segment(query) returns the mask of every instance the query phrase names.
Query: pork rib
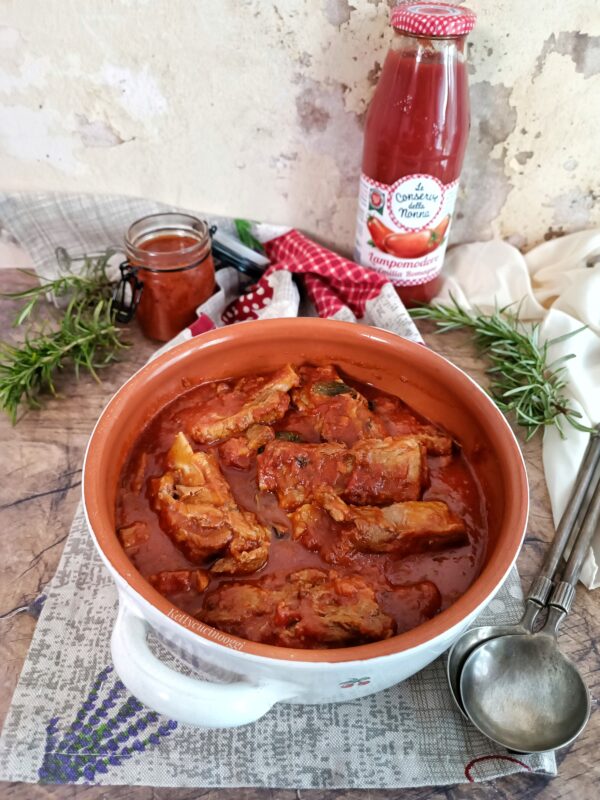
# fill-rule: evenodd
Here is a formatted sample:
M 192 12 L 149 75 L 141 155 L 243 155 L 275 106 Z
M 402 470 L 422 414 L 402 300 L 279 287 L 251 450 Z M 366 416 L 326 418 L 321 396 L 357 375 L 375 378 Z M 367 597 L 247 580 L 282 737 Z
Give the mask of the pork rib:
M 231 574 L 247 574 L 261 568 L 267 561 L 271 537 L 269 530 L 260 524 L 254 514 L 239 509 L 227 483 L 220 471 L 215 454 L 208 452 L 194 452 L 184 434 L 179 432 L 167 456 L 167 471 L 159 478 L 151 480 L 151 492 L 153 505 L 159 516 L 161 526 L 191 562 L 200 563 L 215 555 L 222 556 L 211 566 L 210 571 Z
M 468 540 L 464 522 L 448 508 L 446 503 L 439 501 L 412 501 L 397 503 L 381 508 L 370 506 L 359 507 L 346 505 L 339 497 L 328 495 L 321 498 L 322 505 L 334 521 L 346 523 L 344 532 L 357 550 L 368 553 L 396 553 L 405 555 L 411 553 L 442 549 L 466 544 Z
M 394 619 L 382 611 L 377 601 L 374 589 L 358 575 L 344 576 L 336 572 L 317 569 L 305 569 L 286 576 L 269 576 L 261 581 L 223 584 L 207 595 L 200 616 L 203 621 L 224 631 L 255 641 L 288 647 L 325 648 L 355 645 L 389 638 L 395 631 Z
M 283 509 L 292 510 L 307 502 L 318 499 L 323 494 L 337 494 L 353 504 L 381 504 L 420 498 L 426 482 L 427 466 L 424 449 L 417 439 L 411 437 L 393 438 L 382 439 L 363 439 L 349 449 L 339 443 L 309 444 L 281 441 L 270 441 L 257 459 L 259 489 L 276 493 Z
M 269 424 L 281 419 L 289 407 L 290 399 L 288 391 L 299 384 L 299 377 L 291 366 L 287 365 L 268 378 L 262 377 L 238 380 L 227 396 L 227 404 L 224 411 L 222 406 L 218 407 L 212 402 L 205 407 L 199 409 L 198 418 L 192 428 L 192 437 L 200 443 L 213 443 L 241 433 L 256 423 Z M 228 411 L 232 406 L 235 411 Z

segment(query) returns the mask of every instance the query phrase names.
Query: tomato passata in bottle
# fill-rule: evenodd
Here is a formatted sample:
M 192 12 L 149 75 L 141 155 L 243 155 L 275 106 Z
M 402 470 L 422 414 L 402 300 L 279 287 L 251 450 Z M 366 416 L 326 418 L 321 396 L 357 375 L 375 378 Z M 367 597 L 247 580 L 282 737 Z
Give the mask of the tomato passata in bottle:
M 367 115 L 360 187 L 355 256 L 356 261 L 386 275 L 407 305 L 428 301 L 436 295 L 442 282 L 440 276 L 458 189 L 458 184 L 468 137 L 470 116 L 465 52 L 466 36 L 475 24 L 475 14 L 466 8 L 443 3 L 407 2 L 393 8 L 391 14 L 394 38 Z

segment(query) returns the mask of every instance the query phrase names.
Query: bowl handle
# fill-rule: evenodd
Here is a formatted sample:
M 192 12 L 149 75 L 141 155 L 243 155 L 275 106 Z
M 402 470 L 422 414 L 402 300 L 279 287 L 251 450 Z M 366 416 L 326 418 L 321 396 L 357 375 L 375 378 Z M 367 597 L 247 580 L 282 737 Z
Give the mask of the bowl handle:
M 113 630 L 111 641 L 112 657 L 116 671 L 125 685 L 139 700 L 158 712 L 178 722 L 209 728 L 221 728 L 241 726 L 258 720 L 278 701 L 288 699 L 298 694 L 298 687 L 272 680 L 254 683 L 243 681 L 231 683 L 213 683 L 184 675 L 162 663 L 151 651 L 146 640 L 150 625 L 130 609 L 127 603 L 121 599 L 117 618 Z

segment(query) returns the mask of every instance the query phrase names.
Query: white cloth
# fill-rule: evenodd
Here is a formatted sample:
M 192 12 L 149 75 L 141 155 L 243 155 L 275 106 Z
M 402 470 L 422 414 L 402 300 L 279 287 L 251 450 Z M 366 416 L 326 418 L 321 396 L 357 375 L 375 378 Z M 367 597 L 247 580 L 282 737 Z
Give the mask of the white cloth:
M 523 320 L 541 321 L 540 336 L 542 343 L 587 325 L 587 329 L 564 341 L 549 346 L 549 363 L 571 352 L 577 356 L 564 364 L 567 383 L 564 391 L 581 414 L 584 425 L 600 424 L 600 230 L 596 229 L 573 234 L 541 244 L 523 256 L 516 248 L 500 240 L 457 246 L 448 253 L 445 264 L 446 279 L 441 292 L 434 302 L 446 304 L 451 295 L 465 308 L 479 308 L 484 314 L 511 303 L 520 304 L 520 315 Z M 563 439 L 554 426 L 545 428 L 543 442 L 543 464 L 555 525 L 560 521 L 573 487 L 590 436 L 565 423 Z M 581 580 L 588 588 L 600 587 L 600 528 L 584 563 Z

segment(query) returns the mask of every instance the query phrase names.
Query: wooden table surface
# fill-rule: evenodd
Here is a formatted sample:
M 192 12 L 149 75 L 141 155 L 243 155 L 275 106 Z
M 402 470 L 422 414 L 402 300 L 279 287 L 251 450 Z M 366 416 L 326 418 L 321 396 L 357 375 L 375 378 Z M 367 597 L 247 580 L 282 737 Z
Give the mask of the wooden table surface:
M 0 567 L 0 726 L 3 722 L 36 625 L 35 610 L 28 608 L 53 576 L 80 496 L 80 472 L 85 445 L 100 411 L 117 387 L 148 358 L 155 347 L 132 328 L 129 338 L 134 344 L 121 361 L 104 372 L 101 385 L 84 376 L 78 383 L 66 374 L 60 385 L 60 398 L 49 398 L 42 410 L 23 413 L 14 428 L 3 414 L 0 418 L 1 463 L 4 477 L 0 484 L 0 508 L 2 512 Z M 390 800 L 401 797 L 405 800 L 477 798 L 528 798 L 588 800 L 600 795 L 600 716 L 598 709 L 600 686 L 600 590 L 594 595 L 580 586 L 575 606 L 560 636 L 561 647 L 580 667 L 592 692 L 592 717 L 583 735 L 570 747 L 558 752 L 559 777 L 553 778 L 524 774 L 504 778 L 492 783 L 403 790 L 280 790 L 152 789 L 140 787 L 102 787 L 0 784 L 0 797 L 21 800 L 37 798 L 65 798 L 151 800 L 234 800 L 277 798 L 281 800 Z M 527 444 L 518 432 L 527 464 L 531 493 L 531 509 L 526 541 L 517 564 L 526 587 L 539 566 L 553 529 L 541 463 L 541 441 L 539 435 Z M 459 332 L 436 337 L 428 325 L 420 326 L 429 345 L 447 357 L 481 383 L 485 383 L 482 361 L 474 354 L 468 335 Z M 0 302 L 0 328 L 4 339 L 10 336 L 10 325 L 16 306 L 9 301 Z M 2 270 L 0 291 L 14 290 L 23 285 L 24 277 L 12 270 Z

